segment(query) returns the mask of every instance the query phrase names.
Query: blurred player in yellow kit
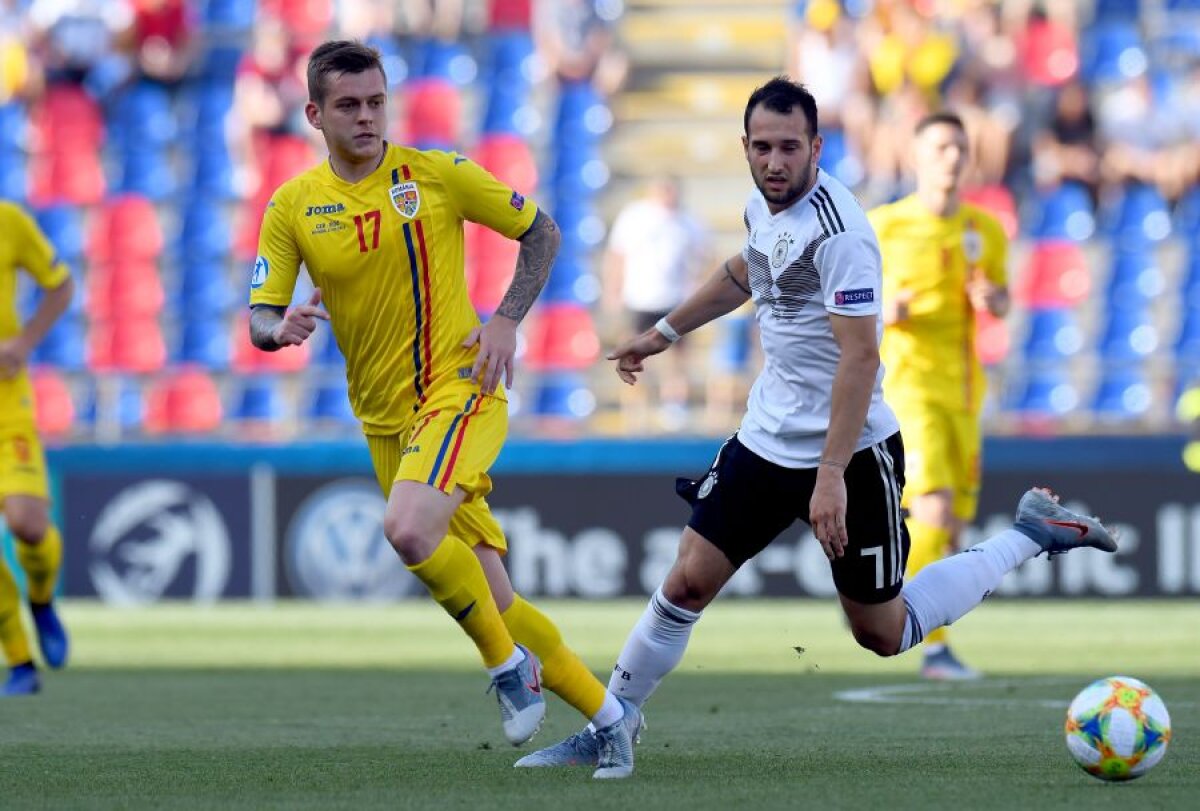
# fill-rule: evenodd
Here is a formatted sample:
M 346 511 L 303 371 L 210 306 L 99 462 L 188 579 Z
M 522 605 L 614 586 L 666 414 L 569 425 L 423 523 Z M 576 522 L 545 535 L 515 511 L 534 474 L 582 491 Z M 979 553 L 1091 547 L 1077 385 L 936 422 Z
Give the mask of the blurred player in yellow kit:
M 980 483 L 981 411 L 986 380 L 975 349 L 976 311 L 986 311 L 1000 318 L 1009 310 L 1006 268 L 1007 241 L 1001 225 L 985 211 L 960 200 L 960 186 L 968 158 L 967 134 L 960 117 L 943 111 L 926 117 L 916 127 L 914 143 L 915 192 L 899 201 L 875 209 L 868 214 L 879 240 L 883 261 L 884 334 L 880 354 L 886 369 L 883 394 L 898 416 L 904 438 L 907 467 L 904 498 L 912 544 L 905 579 L 957 549 L 961 528 L 975 517 Z M 922 674 L 931 679 L 976 679 L 979 673 L 961 663 L 948 647 L 945 627 L 927 634 Z
M 612 741 L 611 755 L 596 776 L 620 778 L 632 773 L 633 710 L 610 693 L 563 642 L 555 624 L 513 591 L 501 559 L 507 542 L 485 499 L 492 487 L 488 474 L 507 433 L 507 406 L 501 379 L 511 386 L 517 327 L 544 285 L 561 238 L 554 220 L 469 159 L 452 152 L 422 151 L 386 142 L 386 81 L 377 51 L 354 42 L 334 41 L 319 46 L 309 58 L 307 118 L 325 139 L 330 159 L 280 186 L 265 213 L 250 291 L 252 341 L 265 351 L 302 343 L 325 318 L 346 360 L 350 401 L 364 429 L 378 479 L 388 498 L 384 530 L 402 560 L 477 646 L 498 695 L 505 735 L 516 746 L 537 732 L 546 709 L 539 679 L 583 714 Z M 465 219 L 479 223 L 522 243 L 513 280 L 495 314 L 482 325 L 466 293 L 463 229 Z M 302 262 L 317 287 L 308 302 L 287 310 Z
M 43 657 L 48 666 L 56 669 L 65 665 L 69 648 L 67 636 L 54 608 L 53 597 L 62 555 L 62 538 L 50 518 L 46 464 L 36 428 L 33 392 L 26 370 L 28 357 L 69 304 L 75 288 L 67 266 L 56 259 L 53 248 L 31 217 L 11 202 L 0 202 L 0 309 L 0 495 L 5 523 L 16 541 L 16 555 L 27 579 L 27 594 Z M 7 566 L 0 559 L 0 641 L 10 670 L 0 695 L 25 695 L 39 692 L 40 681 L 22 622 L 18 586 Z M 17 273 L 23 269 L 45 292 L 28 323 L 21 324 L 16 302 Z

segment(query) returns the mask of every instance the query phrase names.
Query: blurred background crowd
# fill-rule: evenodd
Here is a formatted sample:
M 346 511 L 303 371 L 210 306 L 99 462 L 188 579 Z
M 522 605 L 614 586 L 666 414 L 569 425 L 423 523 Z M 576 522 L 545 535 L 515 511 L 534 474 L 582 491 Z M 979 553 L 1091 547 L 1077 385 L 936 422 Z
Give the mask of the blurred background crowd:
M 246 339 L 246 293 L 263 206 L 279 183 L 324 157 L 303 116 L 306 54 L 319 41 L 337 35 L 365 40 L 384 53 L 391 93 L 392 139 L 425 148 L 458 149 L 539 202 L 562 226 L 565 241 L 546 291 L 525 325 L 513 411 L 514 431 L 605 434 L 722 433 L 734 428 L 757 364 L 752 316 L 741 311 L 690 336 L 635 389 L 624 388 L 600 358 L 604 348 L 673 306 L 720 259 L 740 249 L 742 207 L 751 186 L 739 143 L 745 98 L 765 78 L 783 71 L 809 85 L 820 105 L 824 168 L 852 188 L 867 208 L 910 191 L 906 162 L 912 125 L 927 111 L 949 106 L 967 120 L 973 152 L 967 197 L 997 213 L 1013 241 L 1008 268 L 1017 306 L 1006 322 L 982 321 L 978 345 L 992 379 L 986 421 L 992 432 L 1167 431 L 1194 416 L 1184 395 L 1200 366 L 1200 0 L 311 0 L 0 0 L 0 196 L 28 206 L 80 281 L 78 302 L 34 354 L 41 430 L 63 440 L 220 433 L 261 439 L 353 433 L 340 354 L 325 330 L 304 348 L 262 354 Z M 481 228 L 467 234 L 469 287 L 480 314 L 489 314 L 505 291 L 517 246 Z M 20 306 L 29 313 L 37 292 L 21 289 Z

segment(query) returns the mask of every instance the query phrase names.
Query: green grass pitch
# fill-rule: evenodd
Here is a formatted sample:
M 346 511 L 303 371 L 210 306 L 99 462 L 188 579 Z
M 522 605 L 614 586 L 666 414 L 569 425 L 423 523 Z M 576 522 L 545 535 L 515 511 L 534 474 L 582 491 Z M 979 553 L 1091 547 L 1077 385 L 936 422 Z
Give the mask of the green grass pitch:
M 914 677 L 916 654 L 883 661 L 853 645 L 833 602 L 718 601 L 697 627 L 688 656 L 647 707 L 648 720 L 633 779 L 617 783 L 592 781 L 588 769 L 515 771 L 510 765 L 522 753 L 503 742 L 494 700 L 468 643 L 431 602 L 365 606 L 279 605 L 163 606 L 133 611 L 74 601 L 65 610 L 75 645 L 70 669 L 46 675 L 40 697 L 0 700 L 0 807 L 7 809 L 677 809 L 1023 809 L 1192 808 L 1200 786 L 1200 604 L 1180 602 L 990 603 L 955 626 L 953 639 L 964 658 L 990 674 L 982 683 L 953 686 L 924 684 Z M 1175 737 L 1164 763 L 1146 777 L 1126 784 L 1102 784 L 1074 766 L 1063 743 L 1062 716 L 1071 697 L 1093 678 L 1116 674 L 1142 677 L 1161 693 L 1171 713 Z M 568 639 L 598 673 L 605 673 L 644 602 L 546 602 Z M 532 744 L 545 746 L 580 727 L 575 711 L 552 698 L 547 723 Z

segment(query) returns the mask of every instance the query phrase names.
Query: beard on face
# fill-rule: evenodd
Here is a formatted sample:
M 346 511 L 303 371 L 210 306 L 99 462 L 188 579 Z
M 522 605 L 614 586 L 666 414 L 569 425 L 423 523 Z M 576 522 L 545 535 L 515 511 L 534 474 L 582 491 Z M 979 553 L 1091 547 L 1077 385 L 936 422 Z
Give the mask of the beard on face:
M 759 191 L 768 202 L 781 208 L 786 208 L 802 196 L 807 189 L 813 174 L 813 168 L 811 163 L 806 163 L 802 172 L 796 177 L 794 182 L 789 184 L 783 189 L 779 191 L 772 191 L 767 188 L 765 174 L 761 177 L 755 176 L 754 180 Z

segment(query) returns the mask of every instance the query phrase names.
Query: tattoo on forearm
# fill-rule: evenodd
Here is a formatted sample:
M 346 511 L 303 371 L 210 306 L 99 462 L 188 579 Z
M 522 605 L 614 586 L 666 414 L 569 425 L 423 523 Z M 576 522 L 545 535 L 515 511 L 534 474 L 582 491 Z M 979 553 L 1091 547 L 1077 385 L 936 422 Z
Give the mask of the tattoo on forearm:
M 495 314 L 520 322 L 528 312 L 547 281 L 552 263 L 557 253 L 561 238 L 560 232 L 553 219 L 539 212 L 537 219 L 529 231 L 522 239 L 513 279 L 502 301 Z
M 275 328 L 283 319 L 286 308 L 258 305 L 252 308 L 250 319 L 250 334 L 253 345 L 261 350 L 268 351 L 274 351 L 282 348 L 273 340 L 272 333 Z

